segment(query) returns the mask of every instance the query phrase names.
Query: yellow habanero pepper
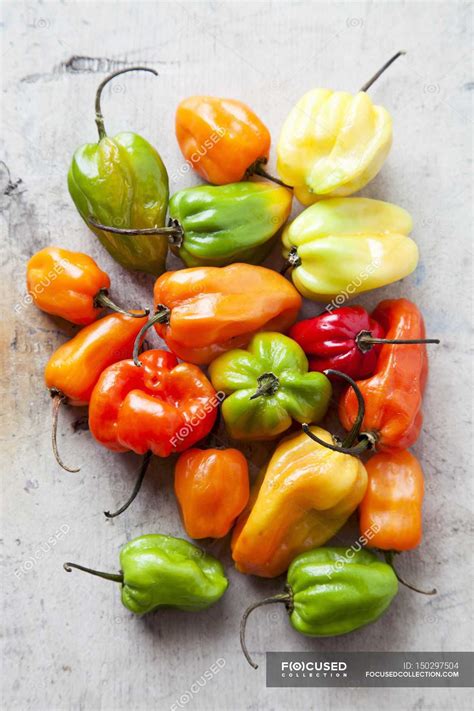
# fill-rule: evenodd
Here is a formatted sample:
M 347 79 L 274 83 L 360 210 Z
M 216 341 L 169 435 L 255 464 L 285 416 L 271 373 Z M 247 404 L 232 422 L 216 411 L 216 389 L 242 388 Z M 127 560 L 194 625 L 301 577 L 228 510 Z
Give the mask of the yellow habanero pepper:
M 373 104 L 366 91 L 384 70 L 403 52 L 399 52 L 386 63 L 356 95 L 345 92 L 316 88 L 306 93 L 291 110 L 283 126 L 277 148 L 277 168 L 279 176 L 285 184 L 294 186 L 295 195 L 302 204 L 309 205 L 324 196 L 346 196 L 358 191 L 373 179 L 381 168 L 390 149 L 392 141 L 392 118 L 385 108 Z
M 395 205 L 378 200 L 355 198 L 333 198 L 321 201 L 307 208 L 284 230 L 282 237 L 284 248 L 283 254 L 288 260 L 288 267 L 293 267 L 291 274 L 294 285 L 303 296 L 315 300 L 325 301 L 341 294 L 349 298 L 359 293 L 383 286 L 403 278 L 415 270 L 418 262 L 418 247 L 408 236 L 412 228 L 412 219 L 407 211 Z
M 298 554 L 319 547 L 335 535 L 363 499 L 367 485 L 367 475 L 364 465 L 355 456 L 330 450 L 312 440 L 303 432 L 283 439 L 276 449 L 266 469 L 262 471 L 253 488 L 248 505 L 237 521 L 232 540 L 232 555 L 239 571 L 264 577 L 274 577 L 283 573 Z M 314 426 L 307 429 L 314 435 L 332 445 L 333 439 L 329 432 Z

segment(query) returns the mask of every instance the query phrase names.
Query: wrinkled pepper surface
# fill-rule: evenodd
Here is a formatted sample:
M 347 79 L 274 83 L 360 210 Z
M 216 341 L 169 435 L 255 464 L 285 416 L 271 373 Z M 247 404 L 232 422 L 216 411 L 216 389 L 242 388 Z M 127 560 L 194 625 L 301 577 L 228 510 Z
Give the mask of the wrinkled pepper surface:
M 274 271 L 263 267 L 239 263 L 223 267 L 200 267 L 168 272 L 157 279 L 154 288 L 154 298 L 157 314 L 149 323 L 156 321 L 155 329 L 173 353 L 183 360 L 199 364 L 207 364 L 223 352 L 235 348 L 245 347 L 258 330 L 285 331 L 294 323 L 302 301 L 296 289 L 283 277 Z
M 188 363 L 179 363 L 173 354 L 162 350 L 148 350 L 140 356 L 142 366 L 138 368 L 132 360 L 123 360 L 114 364 L 103 372 L 92 393 L 89 409 L 89 424 L 91 433 L 100 444 L 114 451 L 133 451 L 138 454 L 144 454 L 149 451 L 162 458 L 187 449 L 209 433 L 216 419 L 218 402 L 214 388 L 198 367 Z
M 74 563 L 64 563 L 64 569 L 69 572 L 74 568 L 121 584 L 121 603 L 133 613 L 140 615 L 165 607 L 169 607 L 191 612 L 206 609 L 219 600 L 229 585 L 222 566 L 218 560 L 192 544 L 182 539 L 160 534 L 148 534 L 136 538 L 124 545 L 120 552 L 120 572 L 116 574 L 96 571 Z
M 244 103 L 236 100 L 207 96 L 193 96 L 184 100 L 178 105 L 175 124 L 177 139 L 184 157 L 205 180 L 215 185 L 221 185 L 239 181 L 251 172 L 258 172 L 258 163 L 265 163 L 270 149 L 271 138 L 268 130 L 252 110 Z M 252 170 L 254 163 L 257 170 Z
M 348 633 L 375 621 L 387 610 L 398 591 L 398 581 L 391 566 L 381 561 L 371 552 L 361 549 L 327 547 L 308 551 L 296 557 L 289 568 L 284 592 L 251 605 L 243 615 L 241 636 L 242 648 L 247 659 L 253 667 L 258 668 L 249 655 L 245 642 L 245 624 L 250 613 L 258 607 L 272 602 L 285 604 L 292 627 L 302 634 L 314 637 L 336 636 Z
M 332 392 L 330 381 L 323 373 L 308 373 L 308 361 L 301 347 L 293 340 L 279 333 L 268 332 L 255 335 L 246 350 L 232 350 L 220 356 L 210 364 L 209 371 L 211 380 L 216 390 L 224 392 L 227 396 L 222 405 L 222 414 L 228 431 L 231 437 L 238 440 L 261 440 L 274 438 L 289 428 L 294 420 L 301 423 L 317 423 L 325 416 Z
M 303 432 L 284 438 L 277 447 L 266 468 L 260 474 L 252 489 L 248 505 L 237 521 L 232 540 L 232 555 L 239 572 L 267 577 L 274 577 L 284 572 L 296 555 L 323 544 L 336 534 L 357 507 L 364 496 L 367 484 L 367 474 L 364 466 L 359 459 L 350 455 L 332 451 L 315 443 Z M 333 442 L 332 435 L 320 428 L 311 426 L 310 431 L 329 443 Z
M 397 452 L 375 454 L 366 464 L 368 483 L 366 493 L 359 507 L 361 533 L 371 531 L 372 535 L 368 541 L 367 546 L 387 551 L 405 551 L 415 548 L 420 544 L 422 536 L 422 507 L 424 491 L 424 482 L 423 471 L 417 458 L 405 449 Z
M 79 213 L 114 259 L 127 269 L 142 271 L 157 275 L 164 271 L 168 245 L 167 237 L 156 235 L 117 235 L 105 230 L 94 227 L 89 221 L 90 217 L 107 226 L 123 228 L 143 229 L 163 226 L 165 220 L 169 195 L 167 171 L 156 149 L 142 137 L 135 133 L 123 132 L 111 137 L 106 134 L 100 104 L 101 93 L 104 87 L 112 78 L 129 71 L 143 70 L 157 74 L 154 70 L 142 67 L 132 67 L 113 73 L 100 84 L 96 97 L 96 119 L 99 135 L 98 143 L 82 145 L 74 154 L 68 176 L 69 191 Z
M 296 287 L 306 298 L 325 301 L 339 295 L 344 299 L 404 278 L 416 268 L 418 261 L 418 247 L 408 236 L 412 228 L 412 220 L 407 211 L 393 204 L 367 198 L 334 198 L 321 201 L 305 210 L 285 228 L 282 237 L 285 255 L 292 267 L 291 276 Z
M 237 517 L 246 506 L 249 496 L 249 477 L 247 460 L 238 449 L 190 449 L 182 453 L 178 459 L 175 469 L 174 484 L 175 493 L 180 506 L 185 529 L 190 538 L 222 538 L 228 533 Z
M 189 267 L 205 265 L 216 266 L 224 266 L 236 262 L 258 263 L 266 257 L 274 243 L 272 239 L 286 221 L 290 213 L 292 197 L 291 192 L 285 188 L 264 182 L 258 183 L 242 182 L 220 186 L 201 186 L 185 189 L 173 195 L 169 207 L 171 222 L 177 229 L 177 235 L 171 240 L 171 248 L 185 263 Z
M 114 304 L 108 297 L 110 282 L 109 276 L 101 270 L 93 259 L 84 253 L 74 252 L 53 246 L 49 246 L 33 255 L 27 264 L 27 287 L 35 305 L 45 312 L 79 325 L 88 325 L 94 321 L 104 308 L 109 308 L 117 312 L 127 314 L 135 318 L 145 316 L 149 313 L 135 314 L 125 311 Z
M 428 372 L 427 347 L 423 344 L 400 345 L 384 344 L 380 351 L 375 372 L 370 378 L 356 382 L 365 400 L 365 414 L 362 424 L 362 431 L 376 450 L 389 452 L 406 449 L 415 443 L 419 435 L 423 421 L 422 408 L 422 400 Z M 423 318 L 417 306 L 406 299 L 384 300 L 377 307 L 372 315 L 385 331 L 387 339 L 425 339 L 425 328 Z M 343 395 L 339 404 L 339 417 L 345 429 L 350 430 L 357 416 L 358 404 L 352 389 L 348 389 Z

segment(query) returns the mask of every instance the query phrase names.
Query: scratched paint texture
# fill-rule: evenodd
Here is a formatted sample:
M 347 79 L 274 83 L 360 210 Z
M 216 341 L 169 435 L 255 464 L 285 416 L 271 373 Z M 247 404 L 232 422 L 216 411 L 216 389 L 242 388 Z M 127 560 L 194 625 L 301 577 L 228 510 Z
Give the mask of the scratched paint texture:
M 470 185 L 471 79 L 466 72 L 469 59 L 470 5 L 462 3 L 230 2 L 2 3 L 2 55 L 1 278 L 3 517 L 3 709 L 112 711 L 181 708 L 199 711 L 273 711 L 277 709 L 468 709 L 468 690 L 392 689 L 265 689 L 264 650 L 469 650 L 473 633 L 469 613 L 472 561 L 468 544 L 472 477 L 470 443 Z M 76 145 L 95 139 L 93 98 L 96 85 L 110 69 L 140 63 L 155 67 L 161 76 L 127 75 L 106 90 L 103 103 L 108 131 L 137 130 L 157 146 L 170 172 L 171 192 L 199 181 L 185 170 L 172 128 L 177 101 L 195 92 L 242 98 L 266 121 L 275 139 L 289 109 L 305 90 L 318 85 L 354 91 L 398 48 L 408 51 L 370 91 L 375 100 L 388 108 L 394 117 L 394 147 L 381 173 L 362 194 L 399 203 L 413 214 L 422 259 L 416 273 L 402 282 L 359 299 L 371 307 L 382 297 L 403 295 L 415 300 L 424 311 L 429 334 L 442 338 L 442 346 L 430 350 L 430 380 L 426 398 L 424 430 L 414 450 L 422 460 L 426 476 L 425 535 L 422 546 L 399 562 L 405 578 L 440 589 L 437 597 L 422 597 L 403 589 L 382 621 L 347 637 L 321 640 L 304 639 L 290 628 L 283 609 L 265 608 L 255 613 L 248 633 L 250 649 L 261 664 L 257 673 L 247 666 L 238 646 L 238 619 L 247 602 L 281 589 L 281 581 L 248 579 L 233 571 L 226 541 L 207 546 L 224 560 L 231 582 L 229 592 L 215 608 L 195 616 L 169 611 L 136 619 L 121 606 L 118 590 L 110 583 L 62 571 L 62 561 L 73 560 L 113 571 L 117 568 L 119 546 L 146 531 L 184 535 L 172 490 L 172 464 L 155 460 L 141 496 L 118 521 L 105 521 L 102 511 L 125 500 L 138 459 L 101 450 L 79 421 L 85 410 L 63 411 L 60 444 L 65 460 L 83 465 L 79 475 L 63 473 L 54 463 L 49 444 L 49 399 L 41 381 L 45 361 L 74 330 L 25 304 L 25 262 L 33 252 L 51 243 L 89 252 L 112 277 L 114 297 L 123 304 L 150 304 L 152 278 L 123 272 L 88 232 L 73 207 L 66 188 L 66 169 Z M 188 690 L 219 659 L 222 669 L 196 694 Z M 265 457 L 264 446 L 250 451 L 253 474 Z M 349 543 L 357 536 L 354 523 L 339 539 Z M 317 313 L 318 305 L 306 305 L 305 314 Z

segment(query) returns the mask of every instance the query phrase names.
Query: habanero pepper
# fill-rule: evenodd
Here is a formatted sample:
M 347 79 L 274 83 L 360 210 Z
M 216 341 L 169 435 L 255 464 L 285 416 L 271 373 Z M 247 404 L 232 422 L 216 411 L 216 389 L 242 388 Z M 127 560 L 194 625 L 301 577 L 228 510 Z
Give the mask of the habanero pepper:
M 366 445 L 381 451 L 390 452 L 406 449 L 416 442 L 422 426 L 422 400 L 428 372 L 428 361 L 426 347 L 423 343 L 412 345 L 401 345 L 388 343 L 382 345 L 378 359 L 375 373 L 369 378 L 357 382 L 365 402 L 365 413 L 362 424 L 362 430 Z M 425 328 L 422 315 L 415 304 L 406 299 L 383 300 L 371 315 L 384 329 L 388 340 L 416 340 L 425 338 Z M 353 393 L 349 388 L 343 395 L 339 403 L 339 418 L 346 430 L 352 428 L 356 419 L 357 403 Z
M 102 81 L 97 90 L 95 107 L 99 141 L 95 144 L 85 144 L 75 151 L 68 175 L 68 188 L 73 201 L 81 216 L 115 260 L 127 269 L 136 270 L 158 275 L 164 271 L 168 247 L 167 238 L 142 234 L 132 234 L 122 233 L 119 237 L 106 226 L 139 229 L 163 226 L 166 215 L 169 193 L 167 171 L 156 149 L 142 137 L 135 133 L 123 132 L 111 137 L 106 135 L 100 102 L 103 89 L 114 78 L 129 71 L 146 71 L 158 75 L 155 70 L 145 67 L 131 67 L 115 72 Z M 91 218 L 105 225 L 105 229 L 97 228 Z
M 222 405 L 222 415 L 230 436 L 239 440 L 262 440 L 275 438 L 290 427 L 293 420 L 302 423 L 316 423 L 323 419 L 327 411 L 332 392 L 330 381 L 323 373 L 308 373 L 308 362 L 302 348 L 292 339 L 279 333 L 265 332 L 254 336 L 246 350 L 239 349 L 228 351 L 213 361 L 209 367 L 209 375 L 216 390 L 224 392 L 227 396 Z
M 146 317 L 136 318 L 121 314 L 111 314 L 94 322 L 82 329 L 71 339 L 59 347 L 51 356 L 45 368 L 45 383 L 53 398 L 53 417 L 52 440 L 53 452 L 58 463 L 65 471 L 76 472 L 80 470 L 65 465 L 60 458 L 57 448 L 57 424 L 60 404 L 65 403 L 74 406 L 81 406 L 89 403 L 93 390 L 103 371 L 113 363 L 131 355 L 136 337 Z
M 374 454 L 366 464 L 368 479 L 368 486 L 364 497 L 359 506 L 359 524 L 361 535 L 367 538 L 366 546 L 383 551 L 387 561 L 393 568 L 393 556 L 398 553 L 414 549 L 420 544 L 422 537 L 422 507 L 424 492 L 424 478 L 421 466 L 417 458 L 406 449 L 395 452 Z M 402 579 L 394 569 L 400 583 L 417 592 L 430 595 L 436 594 L 436 589 L 429 591 L 420 590 Z
M 290 215 L 292 195 L 285 188 L 265 183 L 242 182 L 220 186 L 200 186 L 184 189 L 173 195 L 169 207 L 170 218 L 167 227 L 139 230 L 108 227 L 92 219 L 89 221 L 96 227 L 118 235 L 166 235 L 171 249 L 188 267 L 201 266 L 224 266 L 237 262 L 257 263 L 262 261 L 272 248 L 277 233 Z
M 212 449 L 202 450 L 195 448 L 183 452 L 178 459 L 175 468 L 174 489 L 179 504 L 186 533 L 192 538 L 221 538 L 227 535 L 237 517 L 246 506 L 249 496 L 249 477 L 247 460 L 238 449 Z
M 290 112 L 283 126 L 277 148 L 277 172 L 285 184 L 294 186 L 296 198 L 306 206 L 322 197 L 346 196 L 360 190 L 377 175 L 390 149 L 392 141 L 392 118 L 385 108 L 374 105 L 366 92 L 373 83 L 403 52 L 398 52 L 366 83 L 356 95 L 319 88 L 307 92 Z
M 416 268 L 418 261 L 418 246 L 408 235 L 412 228 L 412 220 L 407 211 L 393 204 L 367 198 L 334 198 L 321 201 L 305 210 L 284 229 L 282 236 L 284 255 L 287 259 L 286 268 L 291 268 L 291 279 L 300 293 L 309 299 L 324 301 L 346 293 L 352 296 L 402 279 Z
M 189 542 L 182 539 L 160 534 L 147 534 L 136 538 L 124 545 L 120 552 L 120 572 L 116 574 L 97 571 L 68 561 L 63 568 L 69 573 L 73 568 L 121 584 L 121 603 L 134 614 L 142 615 L 160 608 L 169 607 L 191 612 L 207 609 L 221 598 L 229 585 L 221 563 L 213 557 Z
M 268 129 L 247 105 L 237 100 L 206 96 L 192 96 L 184 100 L 178 105 L 175 122 L 176 136 L 183 155 L 189 164 L 208 182 L 215 185 L 221 185 L 236 182 L 255 174 L 265 177 L 281 184 L 279 180 L 268 175 L 262 166 L 267 163 L 271 140 Z
M 375 621 L 387 610 L 398 591 L 397 579 L 391 567 L 377 558 L 374 554 L 364 549 L 354 550 L 345 548 L 327 547 L 308 551 L 296 557 L 290 565 L 284 592 L 262 600 L 249 606 L 244 613 L 241 623 L 240 636 L 242 650 L 249 664 L 256 669 L 258 665 L 253 662 L 248 651 L 245 638 L 247 620 L 251 612 L 260 606 L 275 603 L 283 603 L 288 611 L 291 626 L 299 633 L 313 637 L 326 637 L 346 634 Z
M 179 363 L 171 352 L 160 350 L 150 350 L 141 354 L 141 367 L 137 367 L 132 360 L 122 360 L 104 370 L 91 395 L 89 410 L 89 425 L 91 433 L 102 446 L 117 452 L 131 451 L 145 455 L 134 490 L 125 505 L 117 513 L 104 512 L 109 519 L 126 510 L 138 493 L 152 454 L 161 457 L 186 450 L 208 434 L 215 423 L 219 399 L 210 382 L 197 366 L 189 363 Z
M 54 246 L 50 246 L 38 252 L 31 257 L 27 266 L 27 287 L 35 305 L 44 312 L 64 319 L 78 325 L 87 325 L 94 322 L 104 308 L 136 318 L 141 318 L 148 315 L 149 309 L 140 314 L 123 310 L 110 300 L 108 293 L 110 286 L 110 276 L 103 272 L 92 258 L 84 253 L 74 252 Z
M 257 331 L 286 331 L 296 319 L 302 300 L 295 288 L 283 277 L 271 269 L 240 263 L 236 263 L 225 267 L 197 267 L 166 273 L 157 279 L 154 288 L 155 315 L 150 319 L 137 338 L 134 357 L 135 363 L 139 365 L 138 349 L 147 328 L 154 326 L 158 334 L 176 356 L 188 362 L 199 364 L 208 364 L 221 353 L 236 348 L 244 348 Z
M 289 330 L 289 336 L 299 344 L 309 358 L 309 368 L 313 371 L 323 372 L 327 369 L 338 369 L 356 380 L 369 377 L 374 373 L 382 344 L 387 342 L 383 327 L 361 306 L 344 306 L 323 313 L 315 317 L 298 322 Z M 419 340 L 399 340 L 395 343 L 419 343 Z M 439 343 L 438 339 L 423 339 L 423 343 Z

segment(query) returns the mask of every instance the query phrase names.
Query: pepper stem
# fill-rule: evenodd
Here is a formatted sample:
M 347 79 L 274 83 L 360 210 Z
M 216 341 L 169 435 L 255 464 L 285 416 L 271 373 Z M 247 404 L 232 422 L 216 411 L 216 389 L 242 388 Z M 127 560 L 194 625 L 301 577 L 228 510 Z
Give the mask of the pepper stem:
M 293 189 L 293 187 L 285 183 L 279 179 L 269 174 L 262 166 L 267 165 L 268 159 L 264 157 L 259 158 L 252 164 L 249 167 L 246 171 L 243 179 L 247 179 L 254 175 L 258 175 L 267 179 L 281 186 L 289 189 Z
M 96 296 L 95 296 L 93 304 L 96 309 L 101 307 L 108 308 L 114 312 L 122 314 L 129 316 L 133 318 L 141 318 L 145 317 L 149 315 L 149 309 L 144 309 L 142 313 L 135 313 L 125 310 L 118 306 L 109 298 L 107 289 L 103 288 L 104 289 L 100 289 Z
M 397 58 L 407 53 L 404 51 L 399 51 L 389 59 L 369 80 L 361 87 L 360 92 L 366 92 L 385 71 Z
M 287 271 L 291 268 L 297 267 L 301 265 L 301 260 L 298 254 L 297 249 L 294 245 L 290 250 L 287 258 L 283 266 L 279 272 L 281 275 L 285 275 Z
M 386 561 L 391 567 L 398 581 L 403 585 L 413 591 L 422 594 L 430 596 L 438 593 L 436 587 L 429 591 L 423 590 L 416 587 L 406 582 L 398 573 L 393 563 L 393 557 L 399 552 L 395 551 L 382 551 Z
M 63 461 L 59 454 L 57 444 L 57 430 L 59 411 L 61 404 L 67 401 L 67 397 L 61 392 L 55 388 L 51 388 L 50 393 L 53 399 L 52 416 L 52 448 L 54 456 L 59 466 L 66 471 L 72 473 L 76 473 L 80 471 L 80 468 L 76 468 L 68 467 Z
M 170 318 L 170 310 L 167 306 L 159 304 L 156 308 L 156 312 L 140 330 L 134 342 L 133 355 L 133 361 L 137 367 L 141 367 L 141 363 L 138 356 L 140 347 L 142 343 L 145 334 L 155 323 L 168 323 Z
M 63 564 L 64 571 L 68 572 L 72 572 L 72 568 L 86 572 L 92 575 L 123 584 L 124 581 L 123 574 L 115 574 L 98 571 L 81 565 L 69 562 Z
M 106 77 L 99 85 L 96 92 L 95 105 L 95 119 L 99 135 L 99 141 L 106 136 L 103 114 L 101 108 L 101 97 L 104 87 L 115 77 L 128 72 L 135 71 L 146 71 L 152 73 L 156 76 L 158 76 L 158 72 L 151 68 L 139 66 L 135 66 L 119 70 Z
M 256 392 L 250 397 L 250 401 L 264 395 L 272 395 L 276 393 L 280 385 L 279 380 L 273 373 L 269 372 L 258 376 L 257 381 L 258 386 Z
M 269 597 L 250 605 L 243 614 L 240 625 L 240 642 L 243 654 L 248 662 L 255 670 L 259 667 L 251 658 L 247 648 L 245 636 L 247 620 L 252 611 L 262 606 L 275 603 L 281 603 L 285 604 L 290 614 L 293 608 L 293 595 L 290 587 L 286 586 L 286 592 Z
M 87 221 L 88 223 L 97 229 L 120 235 L 165 235 L 169 236 L 171 244 L 179 246 L 179 242 L 183 239 L 184 233 L 182 228 L 177 220 L 172 220 L 172 226 L 162 227 L 140 228 L 120 228 L 103 224 L 97 221 L 93 216 L 88 216 Z
M 439 344 L 441 340 L 437 339 L 396 339 L 374 338 L 370 331 L 361 331 L 356 337 L 355 342 L 361 352 L 366 353 L 376 344 Z
M 110 511 L 105 511 L 104 514 L 107 518 L 114 518 L 118 516 L 126 510 L 131 504 L 139 493 L 142 484 L 150 462 L 152 454 L 151 449 L 145 453 L 141 466 L 140 465 L 139 474 L 132 492 L 130 496 L 123 506 L 113 513 L 108 512 Z

